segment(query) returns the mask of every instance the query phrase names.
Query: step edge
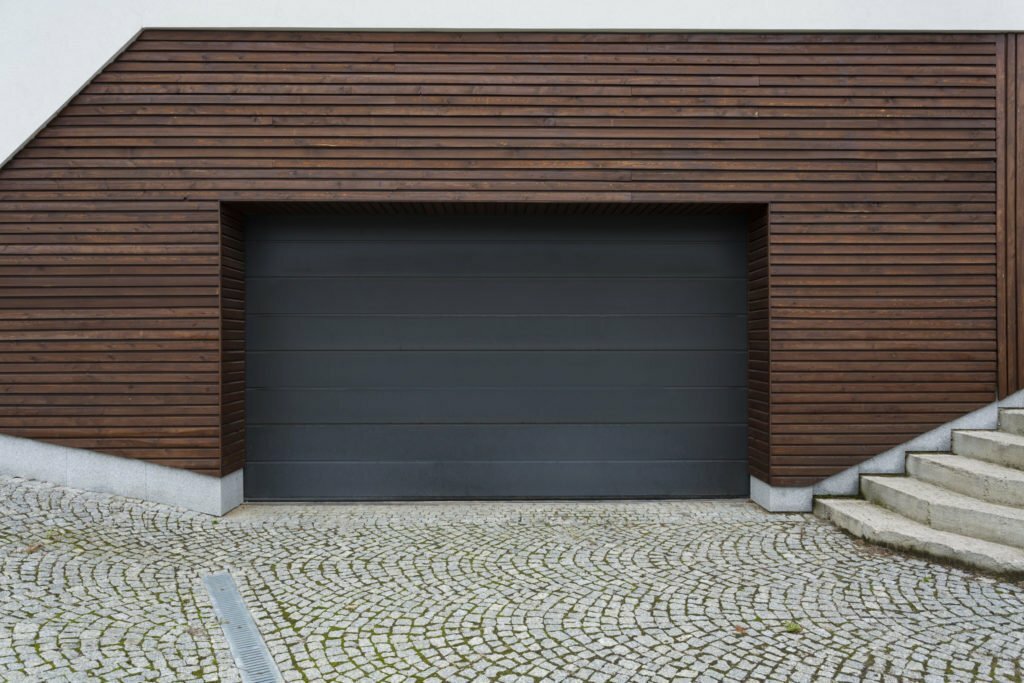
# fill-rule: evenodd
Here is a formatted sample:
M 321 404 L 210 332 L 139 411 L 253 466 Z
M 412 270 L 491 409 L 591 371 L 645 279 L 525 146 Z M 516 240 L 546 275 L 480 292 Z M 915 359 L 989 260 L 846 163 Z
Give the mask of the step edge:
M 1015 578 L 1024 577 L 1024 551 L 1014 547 L 933 528 L 882 507 L 861 499 L 843 497 L 815 500 L 815 515 L 854 536 L 891 549 L 912 555 L 951 562 L 958 565 Z M 866 533 L 858 533 L 846 526 L 843 521 L 834 519 L 833 513 L 853 519 L 865 529 Z M 910 527 L 908 531 L 879 528 L 879 522 L 887 522 Z M 923 542 L 926 547 L 918 547 Z
M 1006 440 L 1014 444 L 1024 446 L 1024 436 L 998 429 L 985 430 L 973 429 L 953 429 L 950 436 L 961 435 L 971 438 L 995 440 Z
M 880 476 L 873 475 L 862 477 L 862 480 L 868 480 L 881 486 L 888 486 L 892 489 L 898 490 L 906 495 L 917 497 L 914 492 L 903 489 L 898 489 L 899 485 L 892 486 L 893 481 L 906 483 L 912 486 L 927 487 L 924 493 L 928 493 L 927 489 L 933 489 L 943 494 L 986 507 L 995 508 L 993 516 L 997 516 L 1000 510 L 1007 510 L 1015 513 L 1008 516 L 1015 519 L 1019 515 L 1024 522 L 1024 509 L 993 503 L 928 482 L 911 477 L 903 476 Z M 935 505 L 934 499 L 924 498 L 928 505 Z M 952 505 L 953 508 L 962 509 L 964 505 Z
M 1016 468 L 977 458 L 953 453 L 915 453 L 908 455 L 908 461 L 912 460 L 920 462 L 934 464 L 938 466 L 967 473 L 973 467 L 983 472 L 969 472 L 982 477 L 994 476 L 1000 474 L 1024 482 L 1024 471 Z

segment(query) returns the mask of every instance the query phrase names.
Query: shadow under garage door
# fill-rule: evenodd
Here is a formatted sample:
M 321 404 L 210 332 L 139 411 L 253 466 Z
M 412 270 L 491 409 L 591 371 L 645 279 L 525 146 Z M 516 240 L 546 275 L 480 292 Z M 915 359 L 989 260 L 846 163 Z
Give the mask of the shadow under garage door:
M 248 219 L 246 230 L 247 308 L 247 455 L 245 490 L 248 499 L 366 500 L 377 499 L 690 497 L 746 495 L 746 218 L 738 215 L 606 215 L 582 213 L 543 214 L 521 214 L 266 216 Z

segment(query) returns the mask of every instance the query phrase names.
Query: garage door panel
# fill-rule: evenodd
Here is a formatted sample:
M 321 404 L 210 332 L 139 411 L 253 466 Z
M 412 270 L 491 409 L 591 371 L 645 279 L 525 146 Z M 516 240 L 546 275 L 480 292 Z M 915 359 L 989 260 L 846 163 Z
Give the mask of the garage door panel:
M 285 498 L 318 500 L 336 498 L 352 500 L 401 499 L 574 498 L 636 498 L 710 495 L 739 497 L 747 495 L 746 463 L 733 461 L 691 462 L 631 460 L 611 463 L 586 463 L 540 462 L 525 468 L 521 462 L 436 461 L 431 463 L 383 462 L 359 463 L 255 463 L 246 469 L 246 486 L 249 497 L 265 499 Z M 291 495 L 279 496 L 280 491 L 290 491 Z
M 361 349 L 488 350 L 680 350 L 685 349 L 745 352 L 746 318 L 738 315 L 638 315 L 506 316 L 484 315 L 471 316 L 303 315 L 272 315 L 250 314 L 248 321 L 249 341 L 248 352 L 299 350 L 305 351 Z
M 529 216 L 445 215 L 430 216 L 265 217 L 246 225 L 247 280 L 246 361 L 247 444 L 246 496 L 256 499 L 323 499 L 746 496 L 746 221 L 744 217 L 546 215 L 540 210 Z
M 670 460 L 703 461 L 742 450 L 746 444 L 745 423 L 726 424 L 695 422 L 680 424 L 472 425 L 340 425 L 336 424 L 298 425 L 262 425 L 250 428 L 247 458 L 248 462 L 273 462 L 280 459 L 280 453 L 294 453 L 298 462 L 396 462 L 445 460 L 516 461 L 530 464 L 542 457 L 566 461 L 604 462 L 622 459 L 624 454 L 638 456 L 646 460 Z
M 601 387 L 589 388 L 535 387 L 459 388 L 427 387 L 387 389 L 291 389 L 250 389 L 247 393 L 249 419 L 257 423 L 293 422 L 298 423 L 333 421 L 340 424 L 363 423 L 487 423 L 672 422 L 686 420 L 742 420 L 746 410 L 746 392 L 744 388 L 710 387 L 663 388 L 659 387 Z
M 744 255 L 719 240 L 714 242 L 654 243 L 592 243 L 577 241 L 538 243 L 504 242 L 462 243 L 413 242 L 409 243 L 321 242 L 268 242 L 248 256 L 250 267 L 272 276 L 299 277 L 333 277 L 340 271 L 351 277 L 380 276 L 451 277 L 477 276 L 548 277 L 693 277 L 730 275 L 743 278 L 746 267 Z
M 331 387 L 364 388 L 444 386 L 451 387 L 536 386 L 559 387 L 600 386 L 650 386 L 664 382 L 666 377 L 679 384 L 710 386 L 728 384 L 744 386 L 746 371 L 746 353 L 735 351 L 568 351 L 314 351 L 299 353 L 284 351 L 250 353 L 252 368 L 248 378 L 249 388 L 278 387 Z
M 742 216 L 704 215 L 638 215 L 634 214 L 598 216 L 568 212 L 557 214 L 542 209 L 531 215 L 501 215 L 490 212 L 475 216 L 450 212 L 432 216 L 415 213 L 388 216 L 368 215 L 333 216 L 307 214 L 275 215 L 271 213 L 248 217 L 246 223 L 246 241 L 255 251 L 267 242 L 344 242 L 405 243 L 410 241 L 425 242 L 559 242 L 574 238 L 584 243 L 607 242 L 631 244 L 644 242 L 667 243 L 694 242 L 714 242 L 744 240 L 746 236 L 745 220 Z
M 568 315 L 591 314 L 734 314 L 746 304 L 746 281 L 742 278 L 507 278 L 391 278 L 335 277 L 286 278 L 253 276 L 247 279 L 247 303 L 253 314 L 287 311 L 291 314 L 490 314 L 553 314 Z

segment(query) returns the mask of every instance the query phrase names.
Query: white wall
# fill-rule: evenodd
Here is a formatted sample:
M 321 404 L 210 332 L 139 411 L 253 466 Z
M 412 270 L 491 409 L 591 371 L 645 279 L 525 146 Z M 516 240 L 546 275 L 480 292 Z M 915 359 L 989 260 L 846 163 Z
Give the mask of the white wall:
M 584 29 L 731 30 L 999 31 L 1024 30 L 1024 0 L 334 0 L 0 0 L 0 159 L 6 160 L 143 27 L 510 29 Z

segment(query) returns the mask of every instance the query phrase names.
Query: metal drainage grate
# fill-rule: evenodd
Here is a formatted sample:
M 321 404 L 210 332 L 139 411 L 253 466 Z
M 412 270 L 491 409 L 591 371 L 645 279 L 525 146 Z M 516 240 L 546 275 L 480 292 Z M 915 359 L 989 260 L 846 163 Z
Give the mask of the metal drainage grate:
M 246 607 L 234 581 L 229 573 L 224 572 L 205 576 L 203 580 L 211 599 L 215 612 L 219 618 L 235 662 L 240 672 L 243 683 L 283 683 L 283 679 L 250 613 Z

